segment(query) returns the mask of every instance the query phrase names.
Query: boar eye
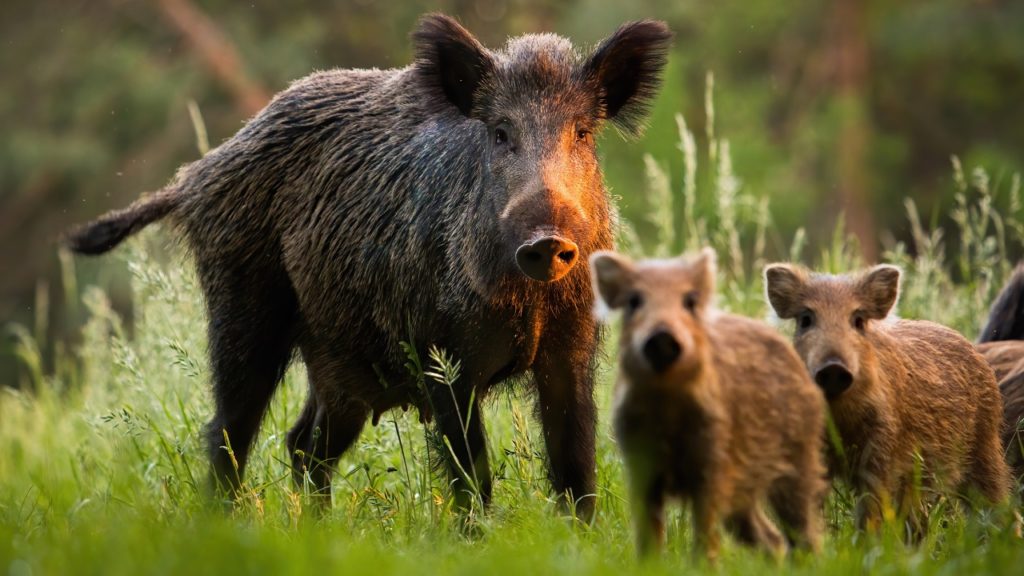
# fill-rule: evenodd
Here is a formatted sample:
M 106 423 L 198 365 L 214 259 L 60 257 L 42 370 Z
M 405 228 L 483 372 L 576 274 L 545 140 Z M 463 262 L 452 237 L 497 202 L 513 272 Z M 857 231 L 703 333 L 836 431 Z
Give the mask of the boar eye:
M 798 314 L 797 319 L 797 325 L 801 331 L 806 330 L 810 328 L 814 325 L 814 314 L 809 310 L 804 310 Z
M 576 138 L 577 142 L 585 142 L 589 141 L 589 139 L 592 133 L 589 129 L 583 128 L 577 128 L 576 133 Z
M 494 143 L 497 145 L 505 145 L 508 141 L 508 130 L 500 126 L 494 129 Z
M 495 146 L 502 147 L 507 147 L 510 151 L 514 152 L 515 148 L 512 142 L 513 129 L 508 120 L 501 120 L 496 123 L 493 132 L 493 142 Z
M 643 300 L 641 295 L 637 293 L 632 293 L 627 302 L 627 309 L 630 313 L 634 312 L 640 308 L 643 304 Z
M 865 318 L 862 313 L 858 312 L 853 315 L 852 319 L 852 323 L 855 329 L 861 332 L 863 332 L 865 328 L 866 322 Z
M 697 306 L 699 299 L 699 295 L 697 291 L 692 291 L 687 293 L 683 297 L 683 305 L 689 312 L 693 313 Z

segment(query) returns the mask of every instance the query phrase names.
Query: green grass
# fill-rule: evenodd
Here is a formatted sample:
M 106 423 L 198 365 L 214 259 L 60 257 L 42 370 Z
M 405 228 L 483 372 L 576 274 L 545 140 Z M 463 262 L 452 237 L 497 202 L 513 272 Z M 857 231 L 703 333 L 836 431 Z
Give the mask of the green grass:
M 895 525 L 876 538 L 859 534 L 852 528 L 850 494 L 835 489 L 825 510 L 830 532 L 820 556 L 791 558 L 782 564 L 727 540 L 717 569 L 692 558 L 686 512 L 674 511 L 670 517 L 668 553 L 659 559 L 638 564 L 634 555 L 622 470 L 610 433 L 608 410 L 613 366 L 606 362 L 599 370 L 598 512 L 593 525 L 582 526 L 562 516 L 547 489 L 541 439 L 528 393 L 498 392 L 487 401 L 490 453 L 497 476 L 492 510 L 474 516 L 479 529 L 467 535 L 450 503 L 444 479 L 435 474 L 424 430 L 413 413 L 387 413 L 343 459 L 334 480 L 334 508 L 322 519 L 311 513 L 307 495 L 291 483 L 283 440 L 307 393 L 302 364 L 292 367 L 270 410 L 249 461 L 246 497 L 232 509 L 206 497 L 207 464 L 200 436 L 211 411 L 202 301 L 185 256 L 174 253 L 168 263 L 155 260 L 150 246 L 164 237 L 151 231 L 119 251 L 132 273 L 136 315 L 131 335 L 98 289 L 87 289 L 81 303 L 91 312 L 76 357 L 63 353 L 55 375 L 43 375 L 35 337 L 27 330 L 16 330 L 16 353 L 24 360 L 26 377 L 20 389 L 0 390 L 0 573 L 18 574 L 389 573 L 680 573 L 929 574 L 1010 573 L 1024 565 L 1024 543 L 1014 531 L 1011 509 L 969 513 L 941 504 L 932 516 L 930 533 L 919 546 L 904 546 Z M 800 234 L 788 241 L 775 237 L 766 203 L 745 191 L 731 168 L 726 141 L 712 140 L 709 152 L 714 185 L 706 191 L 690 183 L 697 168 L 693 139 L 680 118 L 680 135 L 688 179 L 676 184 L 649 158 L 646 191 L 652 212 L 649 238 L 639 239 L 631 226 L 623 226 L 623 246 L 635 253 L 665 255 L 706 244 L 716 247 L 721 257 L 720 307 L 764 318 L 760 272 L 768 253 L 781 253 L 835 272 L 859 266 L 840 225 L 832 244 L 808 255 Z M 915 245 L 891 244 L 885 258 L 907 270 L 901 315 L 943 321 L 973 338 L 1008 270 L 1006 238 L 1020 238 L 1018 183 L 992 191 L 982 171 L 966 177 L 955 163 L 953 183 L 961 193 L 956 231 L 930 230 L 907 204 Z M 1011 216 L 1001 216 L 990 207 L 999 195 L 1012 206 Z M 693 213 L 697 197 L 717 207 L 704 214 Z M 70 260 L 65 260 L 69 284 L 74 278 Z

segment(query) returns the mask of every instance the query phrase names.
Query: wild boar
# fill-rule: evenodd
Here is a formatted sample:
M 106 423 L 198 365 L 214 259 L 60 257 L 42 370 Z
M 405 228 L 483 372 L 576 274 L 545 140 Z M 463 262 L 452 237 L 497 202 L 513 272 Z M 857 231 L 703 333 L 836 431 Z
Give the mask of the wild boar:
M 1001 435 L 1005 458 L 1018 482 L 1024 477 L 1024 264 L 1019 264 L 991 307 L 987 322 L 978 340 L 978 349 L 994 370 L 1003 400 L 1003 423 Z
M 249 450 L 268 404 L 296 348 L 307 366 L 311 390 L 307 404 L 287 440 L 297 472 L 309 471 L 319 492 L 330 495 L 330 468 L 355 441 L 369 416 L 409 402 L 433 414 L 454 455 L 449 465 L 457 504 L 470 506 L 470 476 L 487 502 L 492 489 L 480 402 L 490 388 L 514 376 L 532 374 L 555 493 L 579 500 L 577 511 L 589 517 L 595 492 L 593 375 L 599 332 L 593 317 L 587 258 L 595 250 L 612 247 L 615 211 L 609 203 L 597 157 L 594 137 L 608 121 L 627 134 L 636 134 L 658 84 L 672 35 L 663 22 L 628 22 L 586 55 L 555 34 L 532 34 L 510 39 L 504 48 L 490 51 L 453 19 L 437 14 L 423 17 L 414 32 L 415 63 L 397 70 L 337 70 L 315 73 L 292 84 L 226 142 L 201 159 L 183 167 L 168 187 L 72 232 L 66 241 L 76 253 L 101 254 L 153 221 L 168 217 L 188 242 L 206 298 L 216 411 L 207 430 L 214 482 L 238 490 Z M 430 381 L 422 388 L 406 368 L 405 341 L 423 358 L 434 344 L 462 362 L 461 378 L 451 390 Z M 237 465 L 225 448 L 228 437 Z
M 1009 475 L 1001 454 L 998 432 L 1002 417 L 1002 404 L 992 371 L 968 340 L 953 330 L 927 321 L 887 319 L 898 299 L 901 273 L 897 266 L 879 265 L 857 274 L 841 276 L 814 274 L 794 264 L 773 264 L 764 270 L 767 299 L 779 318 L 795 320 L 794 345 L 826 399 L 842 445 L 832 447 L 830 469 L 846 478 L 858 493 L 857 520 L 859 527 L 876 531 L 884 517 L 894 512 L 904 515 L 917 536 L 923 528 L 923 492 L 963 494 L 974 490 L 993 504 L 1008 499 Z
M 721 520 L 739 540 L 782 555 L 791 543 L 818 550 L 821 538 L 821 508 L 826 488 L 823 454 L 825 402 L 790 344 L 772 328 L 759 322 L 716 310 L 712 304 L 715 288 L 715 254 L 707 249 L 697 255 L 670 260 L 633 262 L 612 252 L 599 252 L 591 257 L 594 290 L 604 308 L 623 311 L 614 406 L 614 430 L 625 463 L 636 528 L 637 546 L 642 555 L 664 546 L 664 507 L 667 498 L 678 497 L 692 502 L 696 548 L 714 559 L 718 549 L 718 525 Z M 784 524 L 785 536 L 766 513 L 766 502 Z

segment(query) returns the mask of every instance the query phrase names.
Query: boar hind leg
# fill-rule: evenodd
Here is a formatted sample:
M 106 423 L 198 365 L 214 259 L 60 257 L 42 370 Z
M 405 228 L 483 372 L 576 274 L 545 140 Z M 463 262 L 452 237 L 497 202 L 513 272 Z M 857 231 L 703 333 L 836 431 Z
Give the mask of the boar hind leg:
M 312 464 L 313 438 L 316 422 L 318 407 L 315 397 L 315 393 L 312 387 L 298 419 L 289 431 L 286 437 L 286 444 L 292 464 L 293 478 L 298 488 L 304 488 Z
M 873 489 L 860 490 L 854 512 L 855 523 L 858 529 L 871 534 L 879 534 L 884 522 L 895 516 L 893 509 L 891 497 L 886 489 L 879 487 L 873 487 Z
M 731 516 L 726 523 L 729 530 L 737 540 L 747 545 L 760 547 L 779 557 L 784 556 L 787 549 L 787 544 L 785 539 L 773 522 L 767 517 L 760 506 L 754 506 L 750 510 Z
M 584 358 L 567 358 L 567 351 L 580 348 L 554 343 L 542 343 L 533 367 L 538 396 L 538 410 L 543 430 L 548 457 L 549 476 L 554 492 L 565 499 L 565 503 L 574 505 L 576 516 L 583 521 L 589 521 L 593 516 L 596 501 L 595 484 L 595 439 L 596 411 L 593 395 L 593 373 L 591 347 L 583 346 L 588 352 Z
M 1005 503 L 1010 498 L 1012 486 L 1011 484 L 1012 474 L 1004 459 L 1001 442 L 994 430 L 986 430 L 984 436 L 980 437 L 974 451 L 971 467 L 967 472 L 966 482 L 968 491 L 975 491 L 990 504 L 998 504 Z
M 438 384 L 432 390 L 431 399 L 441 443 L 439 449 L 448 467 L 456 506 L 463 511 L 470 511 L 477 496 L 485 506 L 489 503 L 491 495 L 491 476 L 488 459 L 485 431 L 479 398 L 459 386 L 447 386 Z
M 291 453 L 294 477 L 300 489 L 306 489 L 308 480 L 311 494 L 319 496 L 321 505 L 329 505 L 331 492 L 330 483 L 332 473 L 338 459 L 358 438 L 369 414 L 369 407 L 364 403 L 352 397 L 348 391 L 363 384 L 352 381 L 361 375 L 350 363 L 338 360 L 334 355 L 319 350 L 308 342 L 300 344 L 310 383 L 310 392 L 300 417 L 287 436 L 287 444 Z M 363 373 L 364 378 L 373 377 Z
M 200 268 L 209 310 L 209 348 L 213 378 L 213 392 L 216 408 L 215 415 L 208 425 L 207 438 L 215 487 L 227 489 L 236 497 L 241 486 L 249 451 L 270 400 L 290 361 L 295 341 L 296 299 L 287 280 L 272 286 L 260 286 L 258 274 L 233 273 L 229 267 L 215 274 Z
M 308 486 L 311 494 L 319 498 L 319 503 L 324 506 L 329 505 L 331 492 L 331 476 L 339 458 L 357 439 L 369 414 L 368 408 L 360 402 L 353 400 L 334 401 L 329 407 L 310 396 L 300 419 L 289 433 L 289 446 L 292 451 L 293 471 L 300 490 Z M 311 418 L 306 415 L 310 413 L 314 414 Z

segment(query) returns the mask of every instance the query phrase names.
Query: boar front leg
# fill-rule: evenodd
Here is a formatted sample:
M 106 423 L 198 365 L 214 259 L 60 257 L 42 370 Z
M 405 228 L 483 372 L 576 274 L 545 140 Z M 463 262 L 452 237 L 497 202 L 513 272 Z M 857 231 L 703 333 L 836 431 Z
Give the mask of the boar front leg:
M 489 505 L 491 494 L 491 475 L 488 460 L 485 431 L 479 397 L 471 392 L 473 387 L 451 386 L 436 384 L 431 392 L 431 400 L 442 445 L 440 449 L 448 467 L 454 499 L 457 507 L 464 511 L 471 510 L 477 495 L 484 506 Z
M 867 445 L 860 457 L 861 464 L 854 476 L 854 485 L 858 493 L 858 500 L 855 510 L 856 524 L 859 530 L 878 535 L 884 523 L 895 516 L 892 499 L 890 461 L 876 441 Z
M 694 498 L 692 519 L 694 534 L 694 551 L 697 556 L 703 556 L 711 563 L 715 563 L 718 557 L 720 544 L 720 537 L 718 532 L 719 512 L 717 499 L 713 491 L 706 488 Z
M 540 344 L 533 368 L 538 394 L 538 410 L 542 425 L 548 456 L 549 476 L 554 492 L 565 499 L 564 504 L 575 504 L 576 517 L 588 523 L 593 516 L 595 505 L 595 439 L 596 411 L 593 395 L 594 356 L 598 338 L 593 322 L 587 314 L 580 322 L 581 330 L 556 322 L 552 323 L 564 330 L 543 339 Z
M 665 543 L 665 514 L 664 510 L 665 500 L 661 483 L 652 478 L 644 478 L 643 481 L 637 481 L 638 486 L 631 487 L 632 494 L 630 498 L 633 510 L 637 553 L 640 558 L 644 558 L 662 553 Z

